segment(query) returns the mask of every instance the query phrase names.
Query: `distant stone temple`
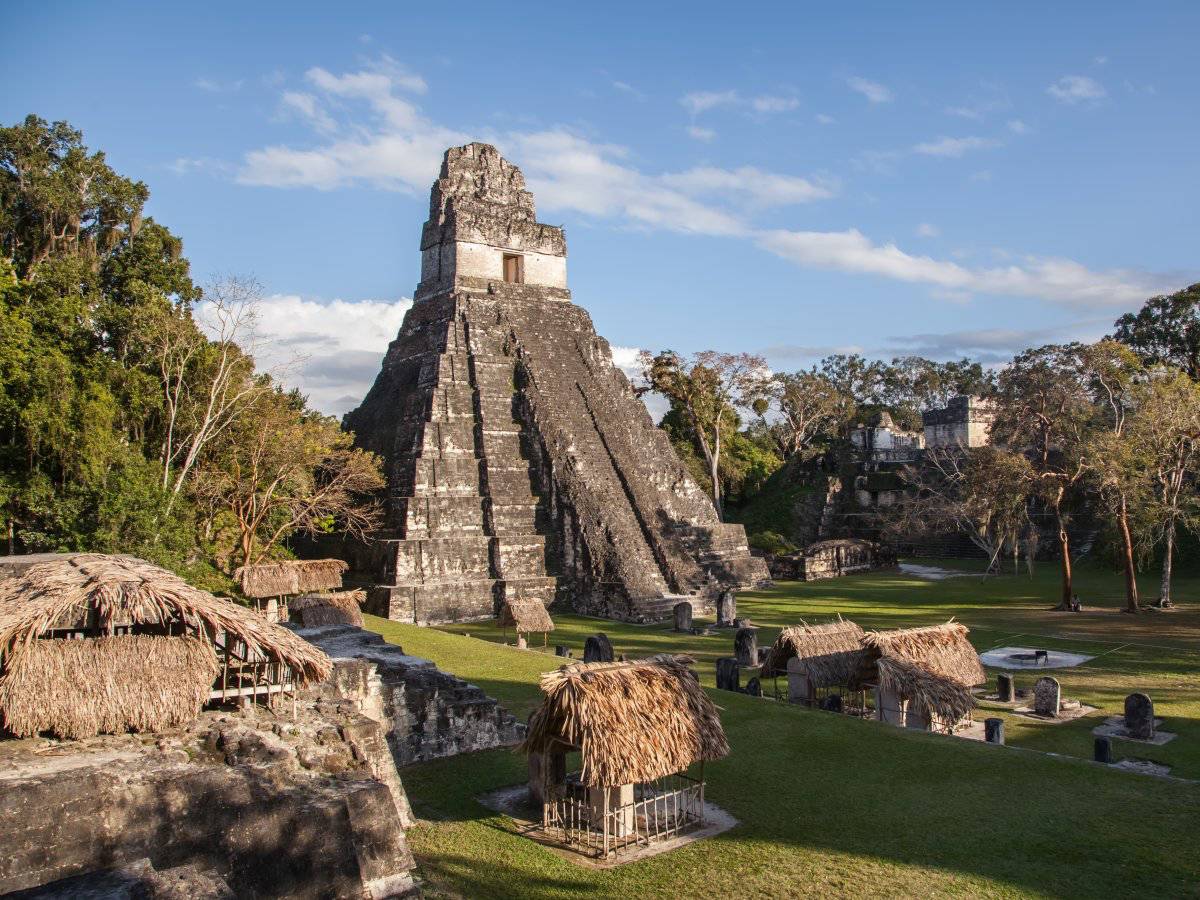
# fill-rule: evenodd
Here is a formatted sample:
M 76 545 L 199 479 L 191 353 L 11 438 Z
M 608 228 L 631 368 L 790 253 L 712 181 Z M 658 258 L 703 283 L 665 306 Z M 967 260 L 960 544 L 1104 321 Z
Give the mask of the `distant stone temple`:
M 924 411 L 922 415 L 924 446 L 928 449 L 951 448 L 973 448 L 987 445 L 990 441 L 989 432 L 996 413 L 994 402 L 984 398 L 961 395 L 950 398 L 946 407 Z
M 422 273 L 413 304 L 369 394 L 345 419 L 360 445 L 383 457 L 389 485 L 387 530 L 365 545 L 342 548 L 351 565 L 349 580 L 370 586 L 367 610 L 393 619 L 429 623 L 491 618 L 506 601 L 536 599 L 590 614 L 635 621 L 665 620 L 683 599 L 705 612 L 720 589 L 758 584 L 769 577 L 761 560 L 750 557 L 742 525 L 723 524 L 611 359 L 610 345 L 596 334 L 587 312 L 569 301 L 563 228 L 539 223 L 521 172 L 487 144 L 449 148 L 431 195 L 430 217 L 421 234 Z

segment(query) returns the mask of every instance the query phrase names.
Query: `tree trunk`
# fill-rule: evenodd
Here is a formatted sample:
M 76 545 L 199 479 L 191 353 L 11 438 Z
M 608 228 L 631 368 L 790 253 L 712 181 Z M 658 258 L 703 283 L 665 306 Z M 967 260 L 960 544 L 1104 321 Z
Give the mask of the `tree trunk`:
M 1173 605 L 1171 599 L 1171 588 L 1173 561 L 1173 554 L 1175 539 L 1175 523 L 1173 519 L 1169 522 L 1166 532 L 1166 545 L 1164 549 L 1164 553 L 1160 583 L 1159 596 L 1157 604 L 1159 608 L 1169 608 Z
M 1059 609 L 1068 611 L 1072 609 L 1073 595 L 1072 564 L 1071 566 L 1069 537 L 1060 509 L 1056 506 L 1055 511 L 1058 528 L 1058 536 L 1062 565 L 1062 591 Z
M 1127 604 L 1125 612 L 1134 613 L 1139 612 L 1139 604 L 1134 559 L 1132 538 L 1128 522 L 1127 499 L 1122 495 L 1119 506 L 1118 522 L 1122 540 L 1122 558 L 1124 568 L 1127 598 Z
M 718 443 L 717 452 L 710 455 L 709 461 L 710 465 L 710 475 L 712 483 L 712 497 L 718 520 L 723 522 L 724 518 L 720 483 L 719 476 L 719 445 Z

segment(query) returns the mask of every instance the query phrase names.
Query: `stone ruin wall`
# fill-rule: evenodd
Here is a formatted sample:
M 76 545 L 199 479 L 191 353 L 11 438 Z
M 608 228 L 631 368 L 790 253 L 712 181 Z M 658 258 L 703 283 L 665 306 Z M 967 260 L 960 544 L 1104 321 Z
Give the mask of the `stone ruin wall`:
M 572 304 L 565 283 L 566 245 L 561 229 L 539 223 L 520 172 L 490 147 L 479 144 L 448 150 L 422 237 L 422 280 L 397 339 L 389 346 L 380 375 L 361 406 L 345 417 L 360 445 L 383 456 L 389 484 L 388 527 L 366 546 L 339 548 L 352 565 L 351 577 L 371 587 L 367 609 L 390 618 L 424 624 L 494 617 L 504 598 L 532 598 L 596 615 L 640 621 L 666 619 L 682 595 L 700 612 L 711 611 L 712 596 L 723 586 L 750 586 L 769 577 L 761 561 L 751 558 L 741 525 L 723 525 L 635 394 L 584 310 Z M 524 255 L 525 283 L 498 280 L 505 251 Z

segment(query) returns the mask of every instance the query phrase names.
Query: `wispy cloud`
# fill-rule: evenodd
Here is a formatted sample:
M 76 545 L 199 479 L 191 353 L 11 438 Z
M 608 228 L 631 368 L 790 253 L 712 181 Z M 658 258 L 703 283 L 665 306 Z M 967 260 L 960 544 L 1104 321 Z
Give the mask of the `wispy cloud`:
M 717 134 L 715 130 L 695 125 L 687 126 L 686 132 L 689 136 L 696 140 L 703 142 L 710 142 L 716 138 Z
M 793 97 L 763 95 L 751 99 L 751 106 L 757 113 L 779 113 L 794 110 L 800 106 L 800 99 Z
M 1030 126 L 1022 120 L 1018 119 L 1012 119 L 1007 122 L 1007 127 L 1009 131 L 1015 134 L 1025 134 L 1030 132 L 1031 130 Z
M 1096 103 L 1103 99 L 1107 96 L 1107 91 L 1099 82 L 1089 76 L 1067 75 L 1047 87 L 1046 92 L 1052 97 L 1060 102 L 1070 105 L 1075 105 L 1081 103 Z
M 916 229 L 916 234 L 921 237 L 930 238 L 934 238 L 939 236 L 941 232 L 936 226 L 930 223 L 920 223 Z
M 749 166 L 726 168 L 705 165 L 677 172 L 649 173 L 636 166 L 625 146 L 597 142 L 560 126 L 533 131 L 467 134 L 432 122 L 407 96 L 418 82 L 398 80 L 373 68 L 339 75 L 313 68 L 305 78 L 323 110 L 340 103 L 339 118 L 346 122 L 333 136 L 320 130 L 314 118 L 312 128 L 317 141 L 308 147 L 272 146 L 247 153 L 237 179 L 246 184 L 325 189 L 361 183 L 417 193 L 427 191 L 446 146 L 487 138 L 521 166 L 541 207 L 645 228 L 747 240 L 802 267 L 834 270 L 927 285 L 942 296 L 962 298 L 974 294 L 1033 297 L 1065 305 L 1118 306 L 1167 290 L 1173 281 L 1128 269 L 1092 270 L 1072 260 L 1029 256 L 1001 267 L 975 267 L 907 252 L 892 243 L 877 244 L 856 228 L 836 231 L 763 230 L 753 219 L 760 209 L 823 201 L 837 192 L 833 179 L 772 172 Z M 984 145 L 985 138 L 948 138 L 932 142 L 924 152 L 950 157 Z
M 912 150 L 915 154 L 947 158 L 960 158 L 970 151 L 998 146 L 999 142 L 995 140 L 976 136 L 960 137 L 959 138 L 943 136 L 933 141 L 920 143 L 914 146 Z
M 694 116 L 720 106 L 732 105 L 738 103 L 740 98 L 736 91 L 732 90 L 724 91 L 701 91 L 686 93 L 679 101 L 689 113 Z
M 892 336 L 882 352 L 901 355 L 913 354 L 935 359 L 971 358 L 986 365 L 1004 363 L 1026 348 L 1075 340 L 1091 342 L 1100 338 L 1112 325 L 1112 317 L 1097 318 L 1093 317 L 1060 325 L 1033 329 L 985 328 L 938 332 L 930 332 Z
M 836 119 L 832 116 L 823 113 L 819 113 L 814 117 L 818 124 L 825 125 L 830 125 L 835 123 Z
M 614 90 L 628 95 L 641 103 L 647 99 L 647 95 L 633 86 L 626 82 L 614 79 L 611 83 Z
M 894 98 L 891 89 L 884 85 L 858 76 L 847 78 L 846 85 L 852 90 L 861 94 L 872 104 L 879 104 L 891 102 Z

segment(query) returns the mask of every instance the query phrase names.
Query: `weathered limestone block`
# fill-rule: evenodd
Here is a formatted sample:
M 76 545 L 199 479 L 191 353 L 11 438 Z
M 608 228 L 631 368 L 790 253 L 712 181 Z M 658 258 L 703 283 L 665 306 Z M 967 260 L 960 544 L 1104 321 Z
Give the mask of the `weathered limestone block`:
M 1061 710 L 1061 688 L 1057 679 L 1049 676 L 1043 676 L 1035 683 L 1034 692 L 1034 710 L 1037 714 L 1057 718 Z
M 436 668 L 432 662 L 405 654 L 400 647 L 386 643 L 380 635 L 347 624 L 298 630 L 298 634 L 324 650 L 335 662 L 335 675 L 331 682 L 344 697 L 362 705 L 375 704 L 387 730 L 386 739 L 396 766 L 518 743 L 525 729 L 514 717 L 479 688 Z M 354 675 L 364 663 L 374 667 L 371 673 Z
M 674 628 L 675 632 L 688 633 L 692 632 L 692 625 L 693 609 L 691 603 L 685 601 L 676 604 L 674 607 Z
M 608 637 L 601 632 L 587 638 L 585 642 L 583 658 L 583 663 L 602 662 L 614 662 L 614 649 Z
M 1152 740 L 1155 733 L 1155 719 L 1153 702 L 1147 694 L 1138 692 L 1126 696 L 1124 704 L 1124 725 L 1130 737 L 1142 740 Z
M 998 698 L 1000 702 L 1012 702 L 1015 698 L 1015 689 L 1013 675 L 1005 673 L 1000 673 L 997 677 L 997 682 Z
M 735 656 L 739 665 L 747 667 L 758 665 L 757 629 L 750 627 L 741 627 L 735 634 L 734 644 Z
M 725 690 L 737 692 L 741 692 L 740 675 L 741 670 L 737 658 L 731 657 L 717 658 L 716 665 L 716 687 L 721 690 Z

